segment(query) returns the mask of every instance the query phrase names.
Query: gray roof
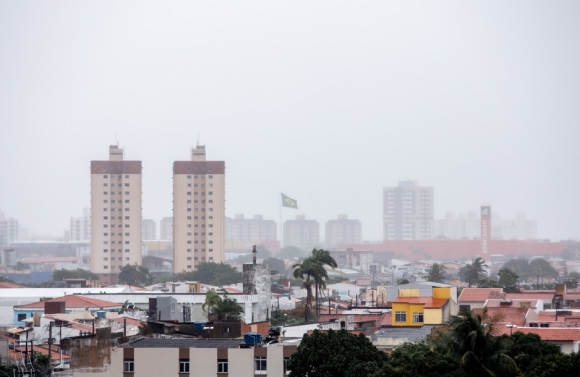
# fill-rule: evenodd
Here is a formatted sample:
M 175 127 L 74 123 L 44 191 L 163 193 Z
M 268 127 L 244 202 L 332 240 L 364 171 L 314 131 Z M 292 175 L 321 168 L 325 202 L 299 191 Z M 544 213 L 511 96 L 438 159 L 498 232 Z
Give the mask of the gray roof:
M 392 338 L 406 338 L 410 342 L 418 342 L 426 340 L 427 335 L 429 335 L 434 326 L 430 325 L 425 325 L 420 327 L 388 327 L 380 329 L 376 333 L 372 335 L 372 340 L 374 341 L 381 337 Z
M 126 348 L 239 348 L 240 343 L 244 343 L 243 339 L 207 339 L 185 338 L 139 338 L 122 346 Z

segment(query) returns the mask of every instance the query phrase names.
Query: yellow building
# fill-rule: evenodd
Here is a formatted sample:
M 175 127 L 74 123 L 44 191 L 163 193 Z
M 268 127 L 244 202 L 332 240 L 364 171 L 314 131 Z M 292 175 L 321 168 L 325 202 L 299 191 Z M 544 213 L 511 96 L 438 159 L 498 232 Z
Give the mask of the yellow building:
M 434 325 L 446 322 L 450 314 L 450 309 L 451 287 L 432 287 L 432 296 L 419 296 L 419 289 L 414 288 L 402 289 L 399 290 L 399 295 L 392 303 L 392 326 L 422 326 L 426 324 Z

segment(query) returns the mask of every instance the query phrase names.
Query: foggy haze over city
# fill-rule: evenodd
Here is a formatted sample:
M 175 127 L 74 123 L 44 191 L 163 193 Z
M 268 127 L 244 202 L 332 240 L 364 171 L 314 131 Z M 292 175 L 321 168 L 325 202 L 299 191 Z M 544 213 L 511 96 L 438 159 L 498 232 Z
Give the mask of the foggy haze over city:
M 280 192 L 298 201 L 298 210 L 282 208 L 282 222 L 300 213 L 323 224 L 343 213 L 362 222 L 363 240 L 382 241 L 383 189 L 408 179 L 433 188 L 435 219 L 445 218 L 446 212 L 465 213 L 487 203 L 503 219 L 513 219 L 518 211 L 537 221 L 538 237 L 555 240 L 580 238 L 580 177 L 578 172 L 580 129 L 580 44 L 579 3 L 574 1 L 454 2 L 227 2 L 190 3 L 170 2 L 50 2 L 1 2 L 0 11 L 0 210 L 36 234 L 59 237 L 69 228 L 69 220 L 90 206 L 90 160 L 108 160 L 108 146 L 117 143 L 125 150 L 125 160 L 142 160 L 143 218 L 157 221 L 172 214 L 172 167 L 175 160 L 190 160 L 190 149 L 198 143 L 206 146 L 208 160 L 226 161 L 226 216 L 242 213 L 280 221 Z

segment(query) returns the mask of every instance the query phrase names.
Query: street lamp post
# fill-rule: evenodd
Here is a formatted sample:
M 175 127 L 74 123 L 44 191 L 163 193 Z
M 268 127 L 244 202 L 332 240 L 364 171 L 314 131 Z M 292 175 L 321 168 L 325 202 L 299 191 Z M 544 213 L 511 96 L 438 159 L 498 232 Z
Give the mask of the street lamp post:
M 510 322 L 507 322 L 509 323 L 505 326 L 508 327 L 510 330 L 510 337 L 512 334 L 513 328 L 517 326 L 515 325 Z

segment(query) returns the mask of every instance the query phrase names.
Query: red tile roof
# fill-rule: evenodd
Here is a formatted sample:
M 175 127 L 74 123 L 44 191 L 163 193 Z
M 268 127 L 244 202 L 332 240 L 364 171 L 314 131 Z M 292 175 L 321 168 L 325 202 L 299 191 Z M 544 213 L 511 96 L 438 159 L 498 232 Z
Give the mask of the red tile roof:
M 519 331 L 526 334 L 531 333 L 539 335 L 543 340 L 560 341 L 580 341 L 580 329 L 576 328 L 544 328 L 536 327 L 532 328 L 528 327 L 520 327 L 516 328 L 513 328 L 513 333 Z M 494 331 L 494 334 L 510 334 L 510 329 L 504 326 L 497 326 L 496 331 Z
M 505 296 L 506 299 L 525 299 L 546 300 L 551 300 L 554 298 L 555 294 L 554 292 L 548 293 L 550 292 L 543 292 L 539 291 L 541 292 L 535 292 L 513 293 L 506 293 Z
M 65 301 L 65 308 L 82 308 L 99 309 L 100 307 L 107 308 L 117 307 L 121 307 L 122 305 L 117 303 L 76 295 L 67 295 L 59 298 L 27 304 L 22 305 L 14 306 L 15 309 L 44 309 L 44 302 L 54 302 Z
M 121 323 L 124 323 L 124 320 L 126 320 L 126 323 L 129 325 L 139 326 L 143 323 L 142 322 L 136 319 L 124 317 L 116 317 L 118 318 L 114 318 L 113 321 Z
M 538 303 L 538 299 L 529 299 L 511 300 L 511 303 L 507 302 L 503 300 L 495 299 L 490 299 L 486 301 L 485 306 L 487 308 L 520 308 L 523 303 L 530 303 L 530 308 L 536 308 Z
M 14 283 L 6 282 L 0 282 L 0 288 L 25 288 L 22 286 Z
M 502 288 L 464 288 L 461 294 L 458 299 L 458 302 L 485 302 L 489 298 L 491 293 L 496 292 L 501 293 Z
M 524 326 L 526 319 L 526 315 L 529 309 L 521 308 L 514 308 L 511 307 L 507 308 L 487 308 L 487 316 L 495 322 L 501 324 L 506 324 L 510 322 L 515 325 L 520 326 Z M 472 312 L 481 316 L 483 315 L 483 309 L 473 309 Z
M 563 295 L 564 299 L 569 300 L 576 300 L 580 299 L 580 293 L 567 293 Z
M 383 316 L 378 324 L 380 326 L 391 326 L 392 324 L 392 313 L 384 313 Z
M 424 309 L 442 308 L 449 299 L 444 298 L 422 297 L 398 297 L 392 302 L 397 303 L 424 304 Z

